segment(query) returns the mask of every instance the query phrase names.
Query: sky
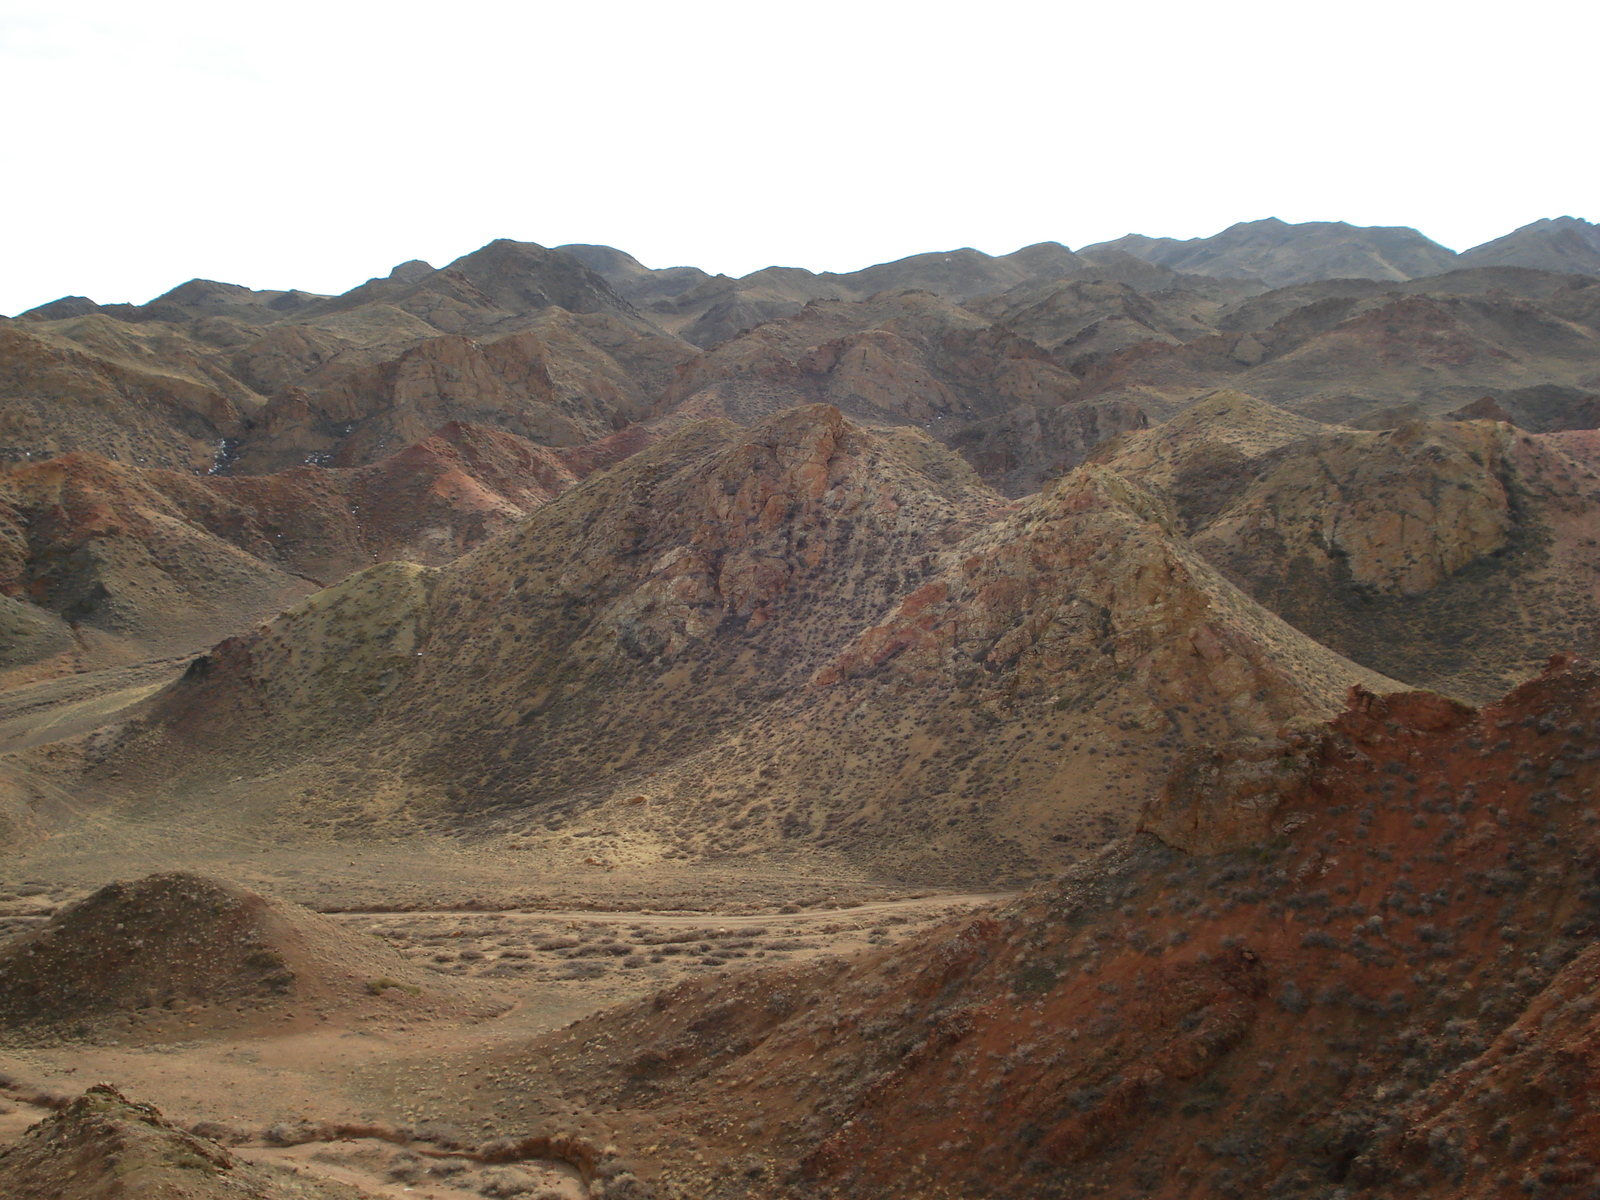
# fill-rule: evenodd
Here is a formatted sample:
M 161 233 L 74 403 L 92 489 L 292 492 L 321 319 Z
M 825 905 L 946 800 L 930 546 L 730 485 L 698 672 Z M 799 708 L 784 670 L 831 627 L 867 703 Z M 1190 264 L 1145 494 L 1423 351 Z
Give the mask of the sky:
M 192 277 L 336 294 L 413 257 L 441 265 L 495 238 L 616 245 L 653 267 L 688 264 L 736 275 L 774 264 L 847 271 L 914 253 L 965 246 L 1000 254 L 1046 239 L 1077 247 L 1129 233 L 1195 238 L 1258 217 L 1411 226 L 1458 251 L 1550 215 L 1600 220 L 1600 160 L 1591 146 L 1592 58 L 1600 6 L 1527 0 L 1515 6 L 1394 0 L 1316 5 L 1230 0 L 1109 4 L 867 0 L 772 4 L 614 0 L 607 4 L 293 0 L 250 6 L 186 0 L 0 0 L 0 101 L 7 115 L 0 181 L 0 313 L 11 314 L 66 294 L 140 303 Z

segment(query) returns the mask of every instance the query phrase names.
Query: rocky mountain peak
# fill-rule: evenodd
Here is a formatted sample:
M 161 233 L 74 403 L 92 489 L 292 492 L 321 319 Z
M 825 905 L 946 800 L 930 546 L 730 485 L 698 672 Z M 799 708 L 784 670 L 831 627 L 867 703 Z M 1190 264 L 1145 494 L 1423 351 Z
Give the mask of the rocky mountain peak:
M 1473 266 L 1521 266 L 1553 271 L 1600 274 L 1600 226 L 1578 218 L 1563 216 L 1535 221 L 1501 237 L 1464 251 L 1461 256 L 1461 264 Z
M 530 242 L 499 239 L 450 263 L 445 269 L 457 273 L 496 305 L 510 312 L 525 312 L 555 305 L 574 313 L 613 311 L 636 317 L 638 312 L 602 277 L 574 257 Z
M 398 264 L 390 272 L 388 278 L 401 282 L 416 282 L 434 272 L 435 268 L 425 260 L 413 259 Z

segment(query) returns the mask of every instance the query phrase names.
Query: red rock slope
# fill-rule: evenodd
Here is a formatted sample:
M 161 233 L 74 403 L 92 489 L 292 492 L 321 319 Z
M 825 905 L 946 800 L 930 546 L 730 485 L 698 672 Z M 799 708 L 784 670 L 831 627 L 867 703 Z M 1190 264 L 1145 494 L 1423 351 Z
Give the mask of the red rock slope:
M 690 1134 L 682 1154 L 657 1147 L 657 1172 L 691 1191 L 717 1177 L 718 1195 L 892 1197 L 1482 1197 L 1590 1195 L 1600 1157 L 1594 1100 L 1600 1080 L 1600 812 L 1600 668 L 1557 658 L 1543 675 L 1479 712 L 1424 692 L 1381 696 L 1358 691 L 1333 723 L 1188 755 L 1143 819 L 1141 832 L 1014 903 L 910 944 L 809 970 L 754 973 L 694 981 L 635 1007 L 590 1018 L 535 1047 L 553 1080 Z

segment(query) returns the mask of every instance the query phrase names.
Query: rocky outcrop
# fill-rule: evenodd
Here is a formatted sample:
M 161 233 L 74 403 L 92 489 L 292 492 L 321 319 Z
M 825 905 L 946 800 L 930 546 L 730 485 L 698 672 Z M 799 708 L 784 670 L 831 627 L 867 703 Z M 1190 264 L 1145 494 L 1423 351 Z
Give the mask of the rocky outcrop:
M 1229 455 L 1208 484 L 1206 475 L 1174 475 L 1171 496 L 1195 531 L 1190 543 L 1259 601 L 1318 640 L 1382 672 L 1458 696 L 1482 700 L 1537 666 L 1554 646 L 1593 647 L 1590 626 L 1600 612 L 1593 576 L 1596 553 L 1578 527 L 1595 491 L 1593 469 L 1580 448 L 1585 435 L 1571 432 L 1532 437 L 1503 423 L 1414 422 L 1382 433 L 1341 432 L 1312 436 L 1254 456 Z
M 1303 720 L 1289 724 L 1272 736 L 1194 747 L 1180 758 L 1161 790 L 1141 812 L 1138 829 L 1189 855 L 1218 855 L 1280 846 L 1302 826 L 1326 816 L 1317 809 L 1326 799 L 1313 790 L 1313 779 L 1340 755 L 1340 737 L 1381 741 L 1402 729 L 1419 736 L 1455 733 L 1476 719 L 1477 712 L 1464 704 L 1426 691 L 1377 695 L 1359 686 L 1352 689 L 1345 710 L 1327 726 Z
M 1191 749 L 1182 756 L 1156 798 L 1142 811 L 1137 828 L 1186 853 L 1210 855 L 1244 850 L 1285 838 L 1309 817 L 1297 809 L 1306 799 L 1306 788 L 1323 743 L 1323 730 L 1308 723 L 1296 729 L 1285 729 L 1273 737 Z
M 1272 554 L 1281 560 L 1316 557 L 1327 571 L 1336 560 L 1353 584 L 1379 592 L 1415 595 L 1430 590 L 1474 560 L 1504 548 L 1513 526 L 1512 501 L 1505 479 L 1514 434 L 1507 426 L 1484 423 L 1446 425 L 1413 421 L 1391 432 L 1320 437 L 1285 455 L 1197 535 L 1196 547 L 1217 560 L 1236 561 L 1273 542 Z

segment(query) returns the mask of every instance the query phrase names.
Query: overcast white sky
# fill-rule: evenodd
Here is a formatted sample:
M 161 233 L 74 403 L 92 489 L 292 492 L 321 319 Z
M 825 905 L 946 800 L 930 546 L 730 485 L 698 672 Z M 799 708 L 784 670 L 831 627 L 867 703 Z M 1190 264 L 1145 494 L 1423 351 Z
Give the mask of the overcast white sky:
M 614 244 L 654 267 L 688 263 L 737 275 L 773 263 L 836 271 L 961 244 L 1000 254 L 1043 239 L 1079 246 L 1132 231 L 1191 238 L 1255 217 L 1410 225 L 1459 250 L 1543 216 L 1600 217 L 1600 165 L 1592 135 L 1596 5 L 1528 0 L 1513 6 L 1385 0 L 1310 6 L 1263 0 L 963 4 L 819 0 L 782 4 L 613 0 L 606 4 L 292 0 L 250 6 L 210 0 L 0 0 L 0 100 L 7 115 L 0 195 L 0 312 L 13 313 L 64 294 L 141 302 L 191 277 L 337 293 L 412 257 L 440 265 L 494 238 Z

